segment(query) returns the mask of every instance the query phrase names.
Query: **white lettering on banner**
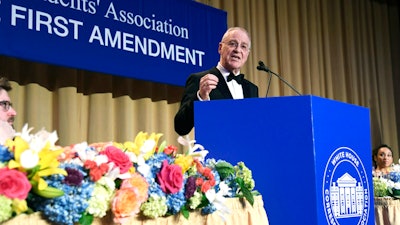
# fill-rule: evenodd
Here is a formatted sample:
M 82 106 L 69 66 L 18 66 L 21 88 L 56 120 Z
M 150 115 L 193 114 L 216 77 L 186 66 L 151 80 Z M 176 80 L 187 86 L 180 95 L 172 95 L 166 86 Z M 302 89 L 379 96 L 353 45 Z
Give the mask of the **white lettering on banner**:
M 191 65 L 203 66 L 203 58 L 205 55 L 205 51 L 194 49 L 176 44 L 141 36 L 135 35 L 131 33 L 119 31 L 113 31 L 109 28 L 101 28 L 97 25 L 93 25 L 90 36 L 87 40 L 91 43 L 96 43 L 102 46 L 108 47 L 134 53 L 146 55 L 152 57 L 157 57 L 168 60 Z M 11 25 L 21 27 L 39 32 L 43 32 L 65 38 L 70 36 L 77 41 L 80 37 L 81 30 L 85 24 L 81 21 L 70 19 L 60 15 L 56 15 L 22 6 L 16 5 L 11 5 Z M 151 18 L 139 15 L 134 15 L 133 13 L 122 10 L 116 11 L 113 3 L 111 2 L 105 17 L 124 23 L 133 25 L 157 32 L 163 33 L 185 39 L 189 39 L 188 29 L 172 24 L 172 19 L 168 19 L 164 21 L 158 20 L 154 13 Z M 69 7 L 78 10 L 83 10 L 88 11 L 85 5 L 80 5 L 80 0 L 51 0 L 46 0 L 47 2 L 65 7 Z
M 103 34 L 98 26 L 94 26 L 91 35 L 89 39 L 89 43 L 94 43 L 95 41 L 99 44 L 103 46 L 110 47 L 123 50 L 129 52 L 140 53 L 154 57 L 158 57 L 166 59 L 183 63 L 195 65 L 202 66 L 203 57 L 205 54 L 205 52 L 200 50 L 190 49 L 182 46 L 171 44 L 167 44 L 164 42 L 159 42 L 156 40 L 137 36 L 129 33 L 118 31 L 112 33 L 109 28 L 105 28 Z
M 73 38 L 78 41 L 79 35 L 79 26 L 83 26 L 83 22 L 71 19 L 67 19 L 61 16 L 55 16 L 54 18 L 49 14 L 45 12 L 40 11 L 36 11 L 20 6 L 12 5 L 11 10 L 11 25 L 15 26 L 19 25 L 24 22 L 28 29 L 35 30 L 39 32 L 43 29 L 46 30 L 48 34 L 55 34 L 61 37 L 67 37 L 70 33 L 70 29 L 72 29 Z
M 106 18 L 110 18 L 114 20 L 119 22 L 137 26 L 138 27 L 143 27 L 148 30 L 152 30 L 160 33 L 164 33 L 170 35 L 184 39 L 189 39 L 189 33 L 187 28 L 178 26 L 172 24 L 172 19 L 161 21 L 156 19 L 156 15 L 152 13 L 152 18 L 146 17 L 140 15 L 136 15 L 132 12 L 128 12 L 124 10 L 120 10 L 117 12 L 114 6 L 113 2 L 111 2 L 104 17 Z
M 100 0 L 93 1 L 83 0 L 44 0 L 46 1 L 53 4 L 57 5 L 61 5 L 63 7 L 68 7 L 68 8 L 76 10 L 81 11 L 92 14 L 95 14 L 96 12 L 96 6 L 100 4 Z

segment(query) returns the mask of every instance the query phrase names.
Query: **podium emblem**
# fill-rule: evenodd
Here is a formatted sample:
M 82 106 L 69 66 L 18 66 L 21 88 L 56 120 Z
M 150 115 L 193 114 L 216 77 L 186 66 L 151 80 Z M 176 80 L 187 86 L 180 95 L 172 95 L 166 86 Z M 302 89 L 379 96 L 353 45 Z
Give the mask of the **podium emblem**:
M 322 190 L 324 211 L 328 224 L 333 225 L 355 224 L 360 225 L 367 224 L 370 207 L 370 195 L 368 179 L 368 175 L 366 172 L 365 167 L 362 161 L 355 151 L 347 147 L 341 147 L 333 151 L 328 160 L 324 172 Z

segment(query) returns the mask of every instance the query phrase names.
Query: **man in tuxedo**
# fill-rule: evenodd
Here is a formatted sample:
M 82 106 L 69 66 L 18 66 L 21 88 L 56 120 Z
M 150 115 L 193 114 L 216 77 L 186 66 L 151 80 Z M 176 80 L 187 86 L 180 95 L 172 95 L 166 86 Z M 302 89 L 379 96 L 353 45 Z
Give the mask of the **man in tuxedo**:
M 175 116 L 174 121 L 175 131 L 180 135 L 185 135 L 189 133 L 194 126 L 194 101 L 205 101 L 219 99 L 238 99 L 258 97 L 258 87 L 247 79 L 244 79 L 244 75 L 240 73 L 240 69 L 247 61 L 251 46 L 250 36 L 246 30 L 240 27 L 232 27 L 227 30 L 223 36 L 219 44 L 218 51 L 220 58 L 217 66 L 202 72 L 191 74 L 187 79 L 184 92 L 179 109 Z

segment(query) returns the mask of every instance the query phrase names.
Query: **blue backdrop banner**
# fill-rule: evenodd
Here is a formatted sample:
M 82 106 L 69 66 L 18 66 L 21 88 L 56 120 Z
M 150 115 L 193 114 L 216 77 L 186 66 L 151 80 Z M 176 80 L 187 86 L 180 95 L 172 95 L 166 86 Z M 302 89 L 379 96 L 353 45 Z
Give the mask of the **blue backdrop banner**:
M 219 42 L 227 27 L 227 15 L 225 11 L 219 10 L 191 0 L 35 0 L 0 0 L 0 54 L 28 60 L 87 70 L 150 81 L 174 85 L 183 86 L 188 75 L 193 72 L 204 70 L 216 65 L 219 58 L 217 50 Z

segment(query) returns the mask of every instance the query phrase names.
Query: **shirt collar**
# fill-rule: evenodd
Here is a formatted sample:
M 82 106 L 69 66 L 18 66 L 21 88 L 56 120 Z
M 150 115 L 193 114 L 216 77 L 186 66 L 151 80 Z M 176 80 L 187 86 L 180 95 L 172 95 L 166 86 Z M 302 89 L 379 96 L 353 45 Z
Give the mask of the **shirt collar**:
M 217 66 L 216 66 L 217 68 L 221 73 L 225 79 L 226 81 L 228 76 L 229 76 L 230 72 L 226 69 L 218 62 Z M 235 75 L 237 75 L 236 73 Z M 240 72 L 239 73 L 240 75 Z

